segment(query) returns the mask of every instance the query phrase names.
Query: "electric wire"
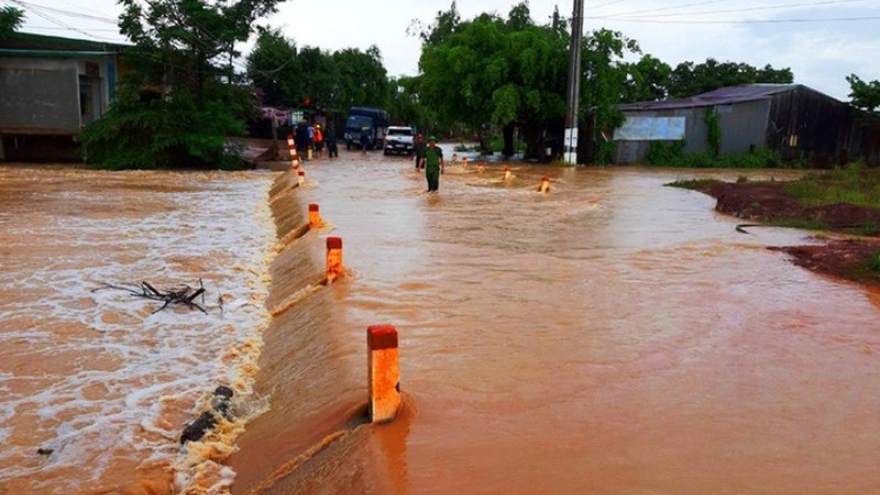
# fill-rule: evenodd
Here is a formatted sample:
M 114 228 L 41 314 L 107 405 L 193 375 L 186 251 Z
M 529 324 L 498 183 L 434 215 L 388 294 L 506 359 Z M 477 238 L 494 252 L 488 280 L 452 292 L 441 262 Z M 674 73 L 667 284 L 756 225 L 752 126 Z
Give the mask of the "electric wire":
M 69 30 L 74 31 L 94 39 L 101 41 L 113 43 L 117 43 L 119 41 L 94 35 L 88 32 L 75 27 L 57 19 L 38 8 L 27 4 L 18 0 L 9 0 L 10 2 L 19 6 L 25 10 L 34 14 L 54 24 Z
M 110 18 L 86 14 L 40 5 L 35 4 L 21 0 L 10 0 L 15 2 L 22 6 L 29 6 L 37 8 L 44 11 L 52 12 L 68 16 L 92 20 L 99 22 L 116 25 L 118 24 L 118 20 Z
M 825 0 L 817 2 L 802 3 L 791 3 L 779 5 L 771 5 L 753 6 L 720 10 L 694 10 L 687 12 L 680 12 L 655 14 L 658 12 L 705 6 L 721 3 L 727 3 L 733 0 L 711 0 L 678 5 L 661 7 L 643 10 L 591 16 L 590 19 L 620 20 L 643 19 L 646 14 L 651 14 L 650 19 L 655 19 L 659 17 L 684 17 L 688 16 L 722 14 L 759 11 L 760 10 L 772 10 L 791 9 L 807 7 L 819 7 L 863 2 L 866 0 Z M 861 17 L 839 16 L 834 20 L 872 19 L 870 17 L 859 16 Z M 803 18 L 794 18 L 792 19 L 778 19 L 774 22 L 803 22 Z M 745 20 L 727 20 L 724 22 L 753 22 L 761 20 L 743 19 Z M 706 23 L 717 23 L 712 20 L 707 20 Z
M 747 19 L 725 20 L 707 20 L 703 19 L 697 20 L 659 20 L 647 18 L 631 18 L 603 17 L 598 16 L 588 18 L 594 20 L 608 20 L 612 21 L 655 24 L 683 24 L 706 25 L 710 24 L 714 25 L 723 24 L 784 24 L 838 22 L 858 22 L 880 20 L 880 16 L 844 17 L 820 18 L 797 18 L 775 19 Z

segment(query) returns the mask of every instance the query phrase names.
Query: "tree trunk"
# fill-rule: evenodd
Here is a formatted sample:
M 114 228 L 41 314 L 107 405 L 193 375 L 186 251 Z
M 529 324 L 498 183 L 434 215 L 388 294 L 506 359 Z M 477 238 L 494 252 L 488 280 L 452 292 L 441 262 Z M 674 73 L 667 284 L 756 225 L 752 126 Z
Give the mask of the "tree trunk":
M 502 154 L 505 157 L 510 157 L 515 154 L 514 143 L 514 133 L 515 125 L 512 121 L 511 123 L 505 124 L 502 129 L 504 142 L 504 146 Z
M 525 160 L 533 160 L 544 161 L 544 145 L 541 130 L 539 126 L 533 123 L 533 121 L 529 121 L 522 126 L 523 134 L 526 144 L 526 149 L 524 157 Z

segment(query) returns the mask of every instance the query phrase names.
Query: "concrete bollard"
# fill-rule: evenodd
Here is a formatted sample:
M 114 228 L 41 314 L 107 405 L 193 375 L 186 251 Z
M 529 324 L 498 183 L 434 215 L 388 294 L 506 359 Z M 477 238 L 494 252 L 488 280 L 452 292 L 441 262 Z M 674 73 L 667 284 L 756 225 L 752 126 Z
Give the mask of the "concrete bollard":
M 368 358 L 368 369 L 369 411 L 371 422 L 386 422 L 394 419 L 401 406 L 401 401 L 399 384 L 400 378 L 399 364 L 398 333 L 395 327 L 390 325 L 374 325 L 367 328 Z
M 307 153 L 307 159 L 308 161 L 312 161 L 313 159 L 313 151 L 311 147 L 309 147 Z
M 451 162 L 453 165 L 457 163 L 458 157 L 457 153 L 453 153 L 451 158 Z
M 323 227 L 324 223 L 320 215 L 319 205 L 313 203 L 309 204 L 308 215 L 308 224 L 310 228 L 318 228 Z
M 511 180 L 512 178 L 512 173 L 510 169 L 510 167 L 505 167 L 504 176 L 504 180 L 507 181 Z
M 305 171 L 301 169 L 299 170 L 297 176 L 298 174 L 297 180 L 298 186 L 303 186 L 305 183 Z
M 462 158 L 462 167 L 465 168 L 468 166 L 468 161 L 467 157 L 463 157 L 465 158 Z
M 550 181 L 548 177 L 544 176 L 543 178 L 542 176 L 541 184 L 539 188 L 539 192 L 543 193 L 547 193 L 549 191 L 550 185 Z
M 296 146 L 295 145 L 294 138 L 292 135 L 288 135 L 287 140 L 289 149 L 289 153 L 291 161 L 291 168 L 296 169 L 299 167 L 299 158 L 297 154 Z
M 326 279 L 328 284 L 332 284 L 335 280 L 341 276 L 343 272 L 343 260 L 342 239 L 339 237 L 327 237 L 327 252 L 326 259 L 327 263 L 326 272 Z

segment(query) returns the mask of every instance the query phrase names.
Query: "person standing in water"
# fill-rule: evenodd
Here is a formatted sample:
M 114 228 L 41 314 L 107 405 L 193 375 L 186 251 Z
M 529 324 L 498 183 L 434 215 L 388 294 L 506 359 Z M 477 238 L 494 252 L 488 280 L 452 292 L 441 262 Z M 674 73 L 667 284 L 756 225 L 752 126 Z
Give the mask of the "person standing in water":
M 439 175 L 444 172 L 445 165 L 441 149 L 436 146 L 436 137 L 430 136 L 428 140 L 428 146 L 423 152 L 420 167 L 424 168 L 428 185 L 427 193 L 434 193 L 438 191 L 439 187 Z
M 419 133 L 414 143 L 414 153 L 415 157 L 414 164 L 416 170 L 419 170 L 422 165 L 421 163 L 426 145 L 423 134 Z

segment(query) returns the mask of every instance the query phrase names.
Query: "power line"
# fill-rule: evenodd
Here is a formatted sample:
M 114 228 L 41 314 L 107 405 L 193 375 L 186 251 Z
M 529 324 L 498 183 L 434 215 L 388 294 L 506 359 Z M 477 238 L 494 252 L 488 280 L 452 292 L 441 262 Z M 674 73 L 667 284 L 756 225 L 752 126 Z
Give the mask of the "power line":
M 798 3 L 772 6 L 746 7 L 734 9 L 703 11 L 680 13 L 651 14 L 651 18 L 662 17 L 671 17 L 721 14 L 770 10 L 775 10 L 806 7 L 817 7 L 864 1 L 865 0 L 825 0 L 823 1 L 808 3 Z M 639 18 L 644 14 L 663 9 L 656 9 L 637 13 L 611 14 L 606 17 L 610 18 Z
M 709 0 L 707 1 L 703 1 L 686 4 L 661 7 L 633 12 L 629 12 L 618 14 L 608 14 L 612 16 L 621 16 L 638 15 L 656 12 L 682 9 L 690 7 L 697 7 L 707 5 L 722 3 L 727 3 L 735 0 Z
M 77 32 L 94 39 L 106 42 L 117 43 L 118 41 L 107 38 L 103 38 L 69 25 L 57 19 L 50 15 L 43 12 L 37 7 L 27 4 L 19 0 L 9 0 L 9 1 L 42 18 L 52 23 L 72 31 Z
M 11 0 L 23 6 L 28 6 L 37 8 L 44 11 L 52 12 L 68 16 L 94 20 L 98 22 L 113 24 L 114 25 L 118 25 L 118 20 L 110 18 L 86 14 L 65 10 L 34 4 L 20 0 Z
M 609 2 L 595 6 L 590 7 L 593 9 L 597 9 L 609 6 L 623 2 L 625 0 L 615 0 L 610 2 Z
M 795 23 L 839 22 L 850 22 L 880 20 L 880 16 L 848 17 L 824 18 L 800 18 L 778 19 L 768 19 L 764 20 L 758 19 L 722 20 L 658 20 L 646 18 L 623 18 L 603 16 L 588 17 L 593 20 L 607 20 L 625 22 L 665 24 L 772 24 Z

